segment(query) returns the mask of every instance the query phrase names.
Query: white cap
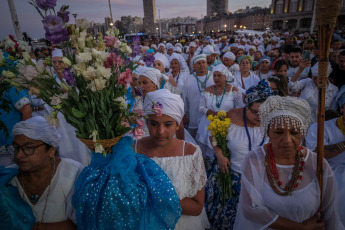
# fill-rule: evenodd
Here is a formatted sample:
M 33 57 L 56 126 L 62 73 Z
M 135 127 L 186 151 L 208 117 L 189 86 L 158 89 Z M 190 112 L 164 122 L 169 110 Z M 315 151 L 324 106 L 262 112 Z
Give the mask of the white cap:
M 57 57 L 63 57 L 63 54 L 61 49 L 57 49 L 57 48 L 53 50 L 52 53 L 52 58 Z

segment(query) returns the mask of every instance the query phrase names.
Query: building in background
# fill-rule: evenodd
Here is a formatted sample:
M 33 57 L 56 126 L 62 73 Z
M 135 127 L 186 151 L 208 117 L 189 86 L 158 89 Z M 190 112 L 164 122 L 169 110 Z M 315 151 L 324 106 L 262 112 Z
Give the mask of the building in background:
M 225 14 L 228 14 L 228 0 L 207 0 L 207 15 L 208 17 L 213 16 Z
M 155 0 L 143 0 L 144 15 L 143 22 L 144 26 L 145 24 L 145 32 L 149 34 L 153 34 L 156 33 L 155 22 L 156 24 L 156 13 Z

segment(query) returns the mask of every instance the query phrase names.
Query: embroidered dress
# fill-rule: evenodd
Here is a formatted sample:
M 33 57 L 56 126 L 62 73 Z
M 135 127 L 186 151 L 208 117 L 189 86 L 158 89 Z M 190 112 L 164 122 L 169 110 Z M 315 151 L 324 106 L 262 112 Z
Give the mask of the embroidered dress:
M 251 74 L 247 77 L 243 78 L 240 71 L 237 71 L 234 76 L 234 81 L 232 84 L 235 86 L 243 93 L 252 86 L 257 85 L 260 80 L 258 76 L 257 76 L 252 72 L 249 73 Z
M 294 82 L 290 81 L 289 84 L 289 89 L 293 91 L 296 91 L 301 90 L 301 93 L 300 98 L 304 99 L 307 101 L 311 108 L 311 122 L 316 124 L 317 120 L 318 96 L 318 90 L 314 83 L 313 83 L 312 79 L 308 78 L 309 79 L 305 79 Z M 325 103 L 325 109 L 328 110 L 330 109 L 335 110 L 337 109 L 336 98 L 338 92 L 338 88 L 329 82 L 326 88 Z
M 241 190 L 241 165 L 249 151 L 249 143 L 251 143 L 251 148 L 259 146 L 263 144 L 264 136 L 260 128 L 261 127 L 248 127 L 248 132 L 250 136 L 250 142 L 245 128 L 232 123 L 229 128 L 227 137 L 228 141 L 227 145 L 230 151 L 231 156 L 230 163 L 231 161 L 232 186 L 233 198 L 226 201 L 225 205 L 219 200 L 220 190 L 215 178 L 218 168 L 218 164 L 216 159 L 214 160 L 212 170 L 206 185 L 206 201 L 205 206 L 208 217 L 212 227 L 216 229 L 233 229 L 237 211 L 237 207 Z
M 152 158 L 163 170 L 166 173 L 174 187 L 178 196 L 179 200 L 186 198 L 191 198 L 195 196 L 199 190 L 200 190 L 205 186 L 207 178 L 206 175 L 201 151 L 199 147 L 195 145 L 196 149 L 193 155 L 184 155 L 184 149 L 182 155 L 183 156 L 171 157 L 162 157 L 160 158 L 156 157 Z M 194 216 L 182 215 L 178 221 L 176 225 L 175 230 L 200 230 L 209 227 L 208 221 L 204 207 L 202 213 L 198 216 Z
M 334 176 L 337 182 L 338 188 L 338 194 L 344 194 L 345 194 L 345 151 L 338 155 L 327 160 L 332 169 L 334 173 Z M 330 145 L 338 143 L 345 140 L 345 135 L 341 131 L 336 124 L 338 118 L 336 118 L 331 120 L 325 121 L 324 126 L 324 145 Z M 317 143 L 317 122 L 309 128 L 308 133 L 306 139 L 306 147 L 310 149 L 316 149 Z M 342 222 L 345 227 L 345 199 L 340 195 L 339 196 L 337 201 L 338 205 L 339 215 Z
M 238 230 L 247 229 L 269 229 L 268 227 L 277 220 L 278 216 L 300 223 L 314 216 L 317 212 L 320 200 L 320 191 L 316 176 L 317 155 L 309 150 L 306 154 L 304 172 L 300 183 L 290 196 L 280 196 L 274 192 L 268 181 L 265 165 L 265 157 L 266 153 L 263 147 L 259 147 L 254 149 L 247 155 L 243 163 L 242 184 L 239 206 L 234 229 Z M 335 229 L 340 230 L 344 229 L 339 219 L 336 200 L 337 194 L 334 176 L 332 171 L 326 160 L 324 160 L 323 193 L 323 198 L 321 215 L 326 224 L 326 229 Z M 280 179 L 285 185 L 289 181 L 294 165 L 282 165 L 276 164 Z

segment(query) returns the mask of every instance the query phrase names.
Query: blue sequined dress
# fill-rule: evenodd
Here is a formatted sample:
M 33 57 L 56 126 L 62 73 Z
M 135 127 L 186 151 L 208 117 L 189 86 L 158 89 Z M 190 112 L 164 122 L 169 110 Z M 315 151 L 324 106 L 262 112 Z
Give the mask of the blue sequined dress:
M 105 156 L 93 153 L 91 162 L 89 166 L 85 168 L 76 182 L 75 191 L 72 201 L 73 205 L 76 209 L 77 225 L 79 229 L 142 229 L 173 229 L 181 215 L 181 208 L 179 200 L 174 188 L 169 179 L 162 169 L 152 160 L 145 156 L 139 154 L 135 154 L 131 146 L 133 140 L 129 137 L 123 137 L 113 148 L 113 153 Z

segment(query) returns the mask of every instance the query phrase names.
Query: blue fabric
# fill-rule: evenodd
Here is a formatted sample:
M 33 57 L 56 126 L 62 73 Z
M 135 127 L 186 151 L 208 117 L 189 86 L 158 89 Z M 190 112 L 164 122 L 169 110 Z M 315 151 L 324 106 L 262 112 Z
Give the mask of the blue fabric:
M 164 78 L 160 87 L 160 89 L 164 89 L 166 81 Z
M 246 106 L 256 101 L 263 99 L 267 99 L 269 96 L 274 95 L 278 95 L 279 92 L 276 90 L 272 91 L 270 88 L 270 84 L 268 80 L 266 79 L 262 79 L 258 84 L 250 87 L 246 92 L 246 94 L 244 98 L 244 103 L 245 101 Z
M 134 153 L 131 146 L 133 142 L 132 137 L 123 137 L 113 148 L 113 152 L 105 156 L 93 153 L 90 165 L 83 170 L 75 185 L 75 192 L 72 199 L 72 203 L 76 210 L 77 223 L 78 229 L 143 229 L 173 229 L 181 215 L 182 210 L 175 190 L 168 177 L 160 167 L 152 160 L 146 156 Z
M 134 104 L 135 100 L 132 95 L 132 87 L 129 87 L 127 91 L 126 97 L 126 101 L 127 105 L 130 105 L 129 111 L 132 111 Z
M 211 71 L 212 71 L 212 69 L 213 67 L 218 65 L 221 64 L 222 64 L 219 60 L 215 58 L 214 63 L 213 61 L 213 65 L 212 63 L 209 67 L 208 65 L 208 70 Z
M 18 191 L 17 187 L 7 184 L 13 177 L 17 175 L 18 171 L 17 169 L 8 169 L 0 166 L 0 208 L 1 212 L 0 219 L 0 229 L 13 230 L 31 230 L 36 220 L 34 216 L 30 206 L 23 200 Z
M 11 135 L 11 132 L 15 124 L 21 121 L 22 115 L 21 117 L 21 112 L 17 110 L 14 106 L 20 99 L 25 98 L 23 97 L 29 98 L 29 95 L 28 95 L 26 90 L 24 90 L 18 91 L 15 87 L 11 87 L 7 92 L 1 92 L 3 97 L 7 100 L 11 102 L 9 105 L 10 109 L 11 109 L 9 113 L 1 109 L 0 110 L 0 118 L 5 124 L 10 134 L 8 138 L 6 138 L 6 136 L 3 130 L 0 130 L 0 145 L 7 145 L 12 144 L 13 138 Z

